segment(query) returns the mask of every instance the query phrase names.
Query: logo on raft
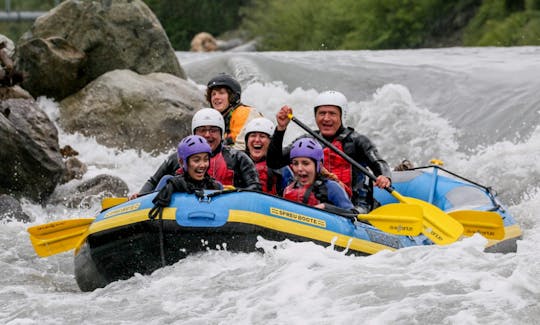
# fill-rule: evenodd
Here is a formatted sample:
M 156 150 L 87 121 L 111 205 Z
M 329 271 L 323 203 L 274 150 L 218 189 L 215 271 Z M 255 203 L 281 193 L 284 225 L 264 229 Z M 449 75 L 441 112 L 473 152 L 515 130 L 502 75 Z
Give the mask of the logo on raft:
M 104 216 L 104 218 L 110 218 L 110 217 L 129 212 L 139 209 L 140 205 L 140 202 L 135 204 L 126 206 L 121 208 L 117 209 L 107 212 Z
M 270 209 L 270 213 L 276 216 L 285 217 L 285 218 L 297 221 L 308 224 L 314 225 L 319 227 L 326 228 L 326 221 L 324 220 L 319 219 L 288 211 L 282 210 L 277 208 L 271 207 Z

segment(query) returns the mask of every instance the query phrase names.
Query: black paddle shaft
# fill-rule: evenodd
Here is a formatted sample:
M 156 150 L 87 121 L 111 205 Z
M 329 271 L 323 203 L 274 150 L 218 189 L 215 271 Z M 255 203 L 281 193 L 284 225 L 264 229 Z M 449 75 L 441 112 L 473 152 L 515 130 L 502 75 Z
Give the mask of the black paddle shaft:
M 302 122 L 297 119 L 293 116 L 291 116 L 290 119 L 307 132 L 332 150 L 356 168 L 361 171 L 372 180 L 376 182 L 376 178 L 368 169 L 361 165 L 331 143 L 323 137 L 312 130 L 306 125 Z M 395 190 L 391 185 L 384 189 L 391 193 Z

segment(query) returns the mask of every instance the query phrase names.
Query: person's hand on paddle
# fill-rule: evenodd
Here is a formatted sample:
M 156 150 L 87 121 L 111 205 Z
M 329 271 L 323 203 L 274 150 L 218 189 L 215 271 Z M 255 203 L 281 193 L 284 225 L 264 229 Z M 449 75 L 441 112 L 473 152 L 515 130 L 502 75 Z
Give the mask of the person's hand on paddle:
M 379 175 L 376 179 L 374 185 L 382 189 L 389 187 L 391 185 L 391 181 L 388 177 L 381 175 Z
M 292 108 L 286 105 L 280 109 L 276 115 L 276 120 L 277 124 L 276 129 L 280 131 L 285 131 L 287 127 L 290 122 L 289 114 L 293 114 Z

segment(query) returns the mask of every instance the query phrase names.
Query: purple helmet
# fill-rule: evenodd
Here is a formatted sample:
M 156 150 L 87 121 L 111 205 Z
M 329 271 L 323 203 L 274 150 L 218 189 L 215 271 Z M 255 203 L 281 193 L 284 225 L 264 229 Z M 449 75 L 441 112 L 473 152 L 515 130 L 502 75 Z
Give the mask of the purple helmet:
M 290 159 L 301 157 L 306 157 L 310 158 L 314 160 L 316 164 L 316 169 L 318 173 L 320 171 L 321 163 L 323 162 L 324 156 L 323 149 L 321 145 L 315 140 L 311 138 L 302 138 L 294 142 L 291 149 L 290 154 Z
M 202 153 L 206 153 L 211 154 L 211 148 L 207 142 L 206 139 L 198 135 L 190 135 L 181 140 L 178 146 L 177 154 L 179 159 L 182 159 L 183 163 L 183 168 L 186 172 L 186 165 L 187 159 L 191 156 L 195 154 Z

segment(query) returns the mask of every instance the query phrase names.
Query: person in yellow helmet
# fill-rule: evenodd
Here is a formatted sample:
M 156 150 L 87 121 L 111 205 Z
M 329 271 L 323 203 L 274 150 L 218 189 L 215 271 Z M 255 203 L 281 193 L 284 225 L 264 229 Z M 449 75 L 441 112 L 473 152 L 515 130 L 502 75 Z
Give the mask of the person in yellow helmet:
M 244 128 L 247 122 L 256 117 L 262 116 L 255 108 L 245 105 L 241 101 L 241 87 L 240 83 L 228 74 L 222 73 L 210 79 L 207 85 L 206 98 L 212 107 L 220 112 L 224 118 L 225 124 L 224 144 L 239 150 L 245 150 L 245 132 Z

